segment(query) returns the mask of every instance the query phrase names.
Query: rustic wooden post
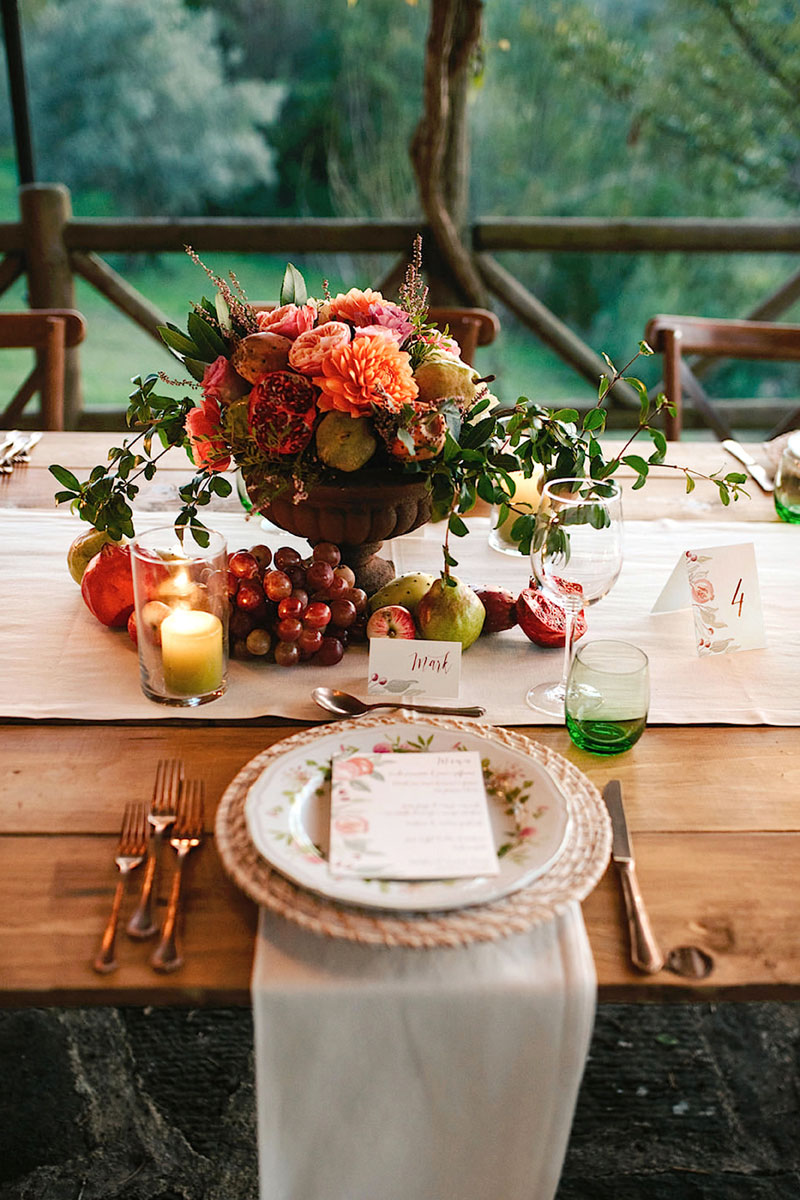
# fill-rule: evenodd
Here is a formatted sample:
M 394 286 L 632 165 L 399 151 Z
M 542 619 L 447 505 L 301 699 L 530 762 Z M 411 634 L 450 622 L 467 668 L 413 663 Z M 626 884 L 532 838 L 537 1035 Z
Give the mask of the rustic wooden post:
M 486 304 L 486 290 L 473 262 L 467 234 L 468 148 L 466 101 L 471 57 L 480 40 L 483 0 L 432 0 L 430 25 L 427 39 L 423 91 L 423 113 L 412 140 L 411 159 L 417 182 L 421 204 L 432 235 L 424 251 L 426 270 L 431 286 L 431 299 L 438 304 L 458 303 L 481 307 Z
M 24 231 L 27 265 L 29 306 L 36 309 L 57 308 L 76 309 L 74 279 L 64 238 L 64 227 L 72 218 L 70 193 L 65 186 L 57 184 L 30 184 L 19 187 L 20 214 Z M 76 428 L 82 410 L 82 394 L 78 348 L 70 348 L 65 353 L 64 408 L 65 429 Z

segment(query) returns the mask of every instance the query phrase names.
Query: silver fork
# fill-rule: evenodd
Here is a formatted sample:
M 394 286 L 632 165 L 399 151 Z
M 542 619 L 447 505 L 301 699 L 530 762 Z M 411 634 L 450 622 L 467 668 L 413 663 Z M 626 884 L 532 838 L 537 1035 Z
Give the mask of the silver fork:
M 93 962 L 94 970 L 102 974 L 106 974 L 116 969 L 115 941 L 120 909 L 125 889 L 126 880 L 131 871 L 142 863 L 147 853 L 147 841 L 148 825 L 144 805 L 127 804 L 124 812 L 123 821 L 115 859 L 120 875 L 116 888 L 110 916 L 102 937 L 100 948 Z
M 190 851 L 201 844 L 204 830 L 204 787 L 202 782 L 194 781 L 185 784 L 178 814 L 169 844 L 176 850 L 177 855 L 168 908 L 159 943 L 150 960 L 152 966 L 157 972 L 167 973 L 177 970 L 184 961 L 178 947 L 176 929 L 180 903 L 183 866 Z
M 148 820 L 152 830 L 146 867 L 139 902 L 126 927 L 128 935 L 137 940 L 144 940 L 152 936 L 158 929 L 152 915 L 153 891 L 159 855 L 164 835 L 176 819 L 183 781 L 184 768 L 181 760 L 160 760 L 157 765 L 155 785 Z

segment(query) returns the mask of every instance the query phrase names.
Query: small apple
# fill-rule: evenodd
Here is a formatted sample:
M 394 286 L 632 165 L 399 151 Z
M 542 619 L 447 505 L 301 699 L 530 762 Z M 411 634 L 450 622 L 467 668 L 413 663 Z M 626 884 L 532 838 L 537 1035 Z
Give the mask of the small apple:
M 142 634 L 155 645 L 161 645 L 161 636 L 160 627 L 162 622 L 172 611 L 168 605 L 160 601 L 152 600 L 144 604 L 141 611 Z
M 415 639 L 417 635 L 414 619 L 409 610 L 400 605 L 387 605 L 378 609 L 372 614 L 367 623 L 366 632 L 368 638 L 389 637 L 387 638 Z
M 138 646 L 138 638 L 137 621 L 135 609 L 130 614 L 127 624 L 127 628 L 128 634 L 134 646 Z
M 90 561 L 84 573 L 81 584 L 82 597 L 92 614 L 102 623 L 113 628 L 125 628 L 134 605 L 134 600 L 130 553 L 129 547 L 109 542 Z

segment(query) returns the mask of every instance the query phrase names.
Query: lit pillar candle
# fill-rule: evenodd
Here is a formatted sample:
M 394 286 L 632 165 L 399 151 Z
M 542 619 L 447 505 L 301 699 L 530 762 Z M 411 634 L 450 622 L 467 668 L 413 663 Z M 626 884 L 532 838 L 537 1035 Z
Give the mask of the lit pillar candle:
M 510 533 L 511 529 L 518 516 L 530 512 L 537 512 L 540 504 L 543 479 L 543 469 L 540 465 L 536 465 L 531 478 L 525 478 L 521 472 L 513 472 L 510 476 L 515 485 L 515 493 L 510 502 L 521 509 L 521 513 L 516 511 L 511 511 L 506 521 L 501 525 L 497 527 L 495 535 L 498 540 L 512 548 L 516 545 L 511 541 Z M 494 508 L 495 519 L 499 510 Z
M 223 677 L 223 629 L 221 620 L 210 612 L 175 609 L 161 624 L 162 663 L 166 688 L 175 694 L 201 696 L 216 690 L 221 685 Z

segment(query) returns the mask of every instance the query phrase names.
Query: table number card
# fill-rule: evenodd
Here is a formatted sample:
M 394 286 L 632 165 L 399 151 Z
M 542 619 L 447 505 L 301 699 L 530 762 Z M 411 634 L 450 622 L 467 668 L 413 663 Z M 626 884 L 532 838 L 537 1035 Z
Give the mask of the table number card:
M 710 655 L 761 648 L 766 645 L 763 615 L 754 546 L 752 542 L 685 551 L 651 610 L 655 613 L 667 612 L 691 606 L 694 619 L 698 655 Z
M 422 695 L 441 698 L 455 698 L 459 697 L 462 647 L 459 642 L 383 638 L 371 638 L 369 645 L 368 694 L 412 697 Z
M 360 753 L 333 757 L 332 772 L 329 868 L 333 875 L 400 880 L 442 879 L 498 874 L 499 868 L 490 822 L 479 754 L 476 750 L 408 753 Z

